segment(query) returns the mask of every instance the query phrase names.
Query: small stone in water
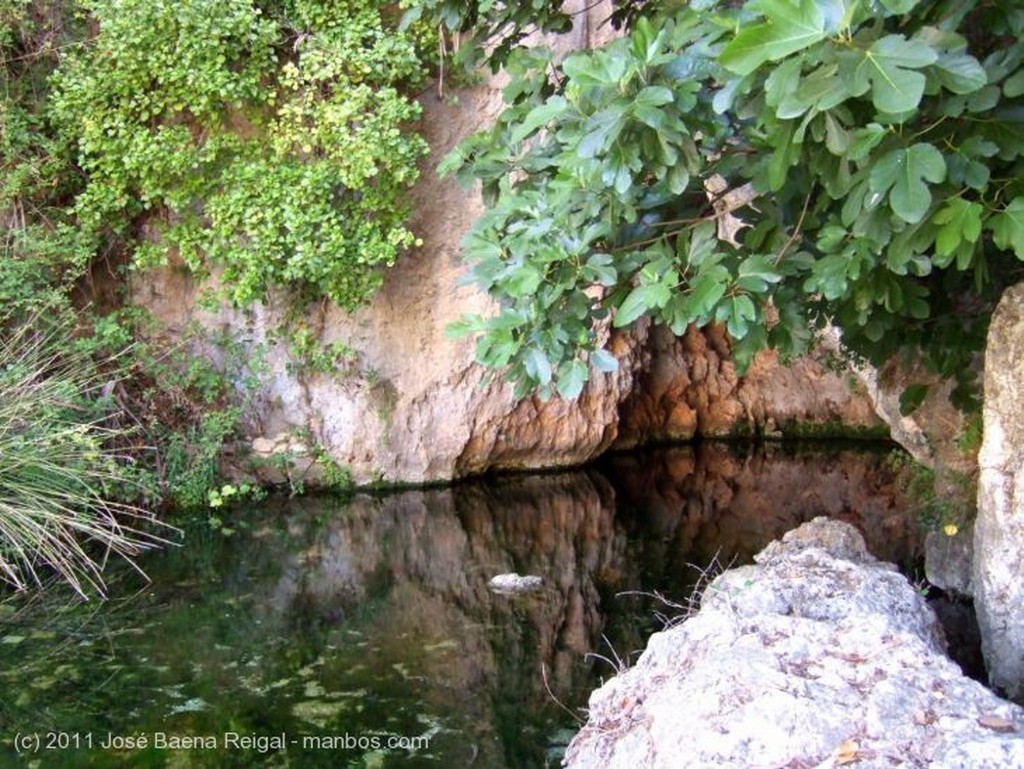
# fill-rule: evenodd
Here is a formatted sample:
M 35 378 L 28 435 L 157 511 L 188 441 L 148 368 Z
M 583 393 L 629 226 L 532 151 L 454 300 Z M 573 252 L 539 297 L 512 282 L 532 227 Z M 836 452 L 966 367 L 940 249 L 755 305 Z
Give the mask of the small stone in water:
M 524 592 L 534 590 L 540 588 L 543 583 L 542 577 L 534 575 L 527 575 L 523 576 L 515 573 L 497 575 L 490 580 L 489 587 L 494 590 L 505 592 Z

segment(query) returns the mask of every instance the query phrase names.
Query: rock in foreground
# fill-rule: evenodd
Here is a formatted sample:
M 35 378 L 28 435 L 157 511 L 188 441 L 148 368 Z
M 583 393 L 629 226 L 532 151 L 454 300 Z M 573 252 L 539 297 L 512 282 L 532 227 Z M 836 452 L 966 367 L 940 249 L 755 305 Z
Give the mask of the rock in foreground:
M 590 697 L 589 720 L 568 748 L 564 765 L 575 768 L 798 767 L 1024 767 L 1024 709 L 1003 700 L 963 674 L 946 656 L 933 612 L 894 567 L 868 555 L 861 535 L 848 524 L 817 518 L 768 546 L 755 558 L 756 564 L 723 572 L 705 591 L 700 611 L 684 623 L 652 637 L 636 666 L 608 682 Z

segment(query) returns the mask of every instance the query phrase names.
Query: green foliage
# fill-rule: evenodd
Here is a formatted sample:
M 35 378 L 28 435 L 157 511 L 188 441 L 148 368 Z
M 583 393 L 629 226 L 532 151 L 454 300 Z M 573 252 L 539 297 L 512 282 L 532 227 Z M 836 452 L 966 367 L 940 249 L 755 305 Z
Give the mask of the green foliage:
M 119 394 L 140 417 L 139 429 L 149 449 L 143 451 L 138 448 L 140 473 L 144 476 L 150 506 L 167 506 L 188 512 L 208 507 L 210 492 L 223 486 L 222 451 L 235 438 L 256 407 L 252 400 L 266 373 L 260 349 L 241 339 L 212 336 L 198 326 L 189 326 L 176 346 L 154 343 L 135 343 L 133 350 L 133 376 Z M 137 326 L 146 323 L 146 318 L 123 313 L 120 318 L 109 322 L 108 327 L 122 330 L 130 323 Z
M 417 11 L 449 26 L 491 35 L 504 26 L 507 44 L 492 61 L 508 73 L 506 108 L 492 129 L 469 138 L 441 164 L 441 172 L 481 183 L 489 208 L 463 242 L 476 281 L 501 302 L 496 316 L 465 318 L 451 333 L 478 335 L 477 358 L 489 367 L 506 369 L 518 392 L 574 396 L 592 371 L 613 368 L 615 359 L 600 349 L 606 326 L 625 327 L 646 316 L 681 333 L 689 323 L 726 325 L 740 367 L 767 344 L 789 355 L 803 351 L 817 325 L 835 322 L 849 350 L 877 362 L 902 349 L 922 351 L 936 372 L 963 379 L 959 396 L 967 397 L 972 359 L 980 349 L 995 296 L 1021 274 L 1024 237 L 1024 3 L 758 0 L 702 3 L 619 3 L 616 11 L 629 33 L 597 50 L 573 53 L 557 66 L 543 49 L 516 47 L 524 27 L 512 5 L 481 2 L 457 13 L 455 3 L 416 2 Z M 543 25 L 562 17 L 562 2 L 530 3 Z M 732 238 L 721 225 L 724 210 L 747 225 Z
M 351 374 L 358 364 L 358 354 L 356 350 L 343 342 L 337 341 L 326 343 L 303 321 L 294 318 L 289 320 L 282 336 L 288 341 L 291 355 L 287 367 L 289 373 L 296 375 L 316 373 L 334 376 Z
M 320 485 L 327 490 L 341 494 L 349 494 L 355 485 L 350 470 L 346 467 L 339 465 L 320 444 L 314 443 L 312 450 L 313 459 L 319 464 L 322 475 Z
M 0 189 L 0 227 L 4 228 L 0 248 L 0 305 L 7 314 L 23 318 L 69 314 L 68 288 L 82 276 L 97 247 L 96 242 L 75 228 L 66 208 L 80 188 L 68 146 L 51 130 L 45 108 L 46 81 L 55 64 L 57 50 L 72 43 L 80 28 L 71 17 L 51 25 L 45 18 L 59 14 L 58 3 L 34 3 L 23 0 L 0 0 Z
M 69 353 L 60 343 L 64 327 L 43 331 L 47 319 L 36 318 L 31 327 L 5 317 L 0 322 L 0 581 L 17 589 L 42 585 L 52 571 L 79 593 L 103 592 L 102 566 L 110 555 L 129 559 L 163 541 L 152 533 L 136 528 L 146 516 L 136 507 L 117 502 L 134 483 L 129 460 L 115 448 L 125 437 L 125 430 L 116 424 L 116 411 L 105 395 L 110 383 L 88 355 Z
M 550 32 L 566 32 L 571 29 L 572 19 L 570 14 L 562 10 L 560 2 L 551 3 L 545 0 L 505 3 L 492 0 L 477 0 L 470 2 L 455 0 L 400 0 L 400 6 L 407 9 L 401 23 L 401 28 L 406 29 L 424 20 L 439 24 L 452 33 L 458 33 L 461 43 L 455 52 L 456 63 L 470 71 L 486 59 L 496 72 L 506 61 L 517 45 L 534 29 Z
M 921 528 L 926 531 L 941 532 L 950 537 L 954 536 L 974 519 L 974 501 L 977 497 L 977 479 L 945 468 L 938 477 L 935 471 L 920 464 L 904 453 L 895 451 L 889 463 L 895 474 L 896 485 L 904 495 Z
M 198 274 L 220 266 L 225 295 L 238 306 L 261 300 L 273 286 L 292 288 L 304 299 L 325 296 L 347 309 L 363 303 L 380 283 L 381 271 L 415 240 L 403 223 L 409 209 L 403 192 L 415 181 L 425 142 L 403 128 L 418 117 L 419 106 L 403 95 L 422 75 L 414 41 L 385 27 L 385 3 L 369 0 L 329 3 L 298 0 L 262 9 L 248 0 L 123 0 L 90 0 L 84 4 L 99 30 L 89 44 L 72 49 L 54 76 L 53 117 L 76 154 L 88 180 L 74 207 L 79 223 L 90 231 L 127 233 L 145 219 L 151 236 L 137 245 L 133 258 L 137 267 L 165 263 L 173 254 Z
M 165 445 L 162 476 L 162 484 L 175 507 L 182 510 L 194 510 L 208 505 L 211 490 L 219 486 L 222 478 L 219 467 L 219 458 L 223 444 L 236 430 L 240 415 L 238 409 L 228 407 L 203 412 L 197 424 L 189 425 L 182 431 L 169 432 L 161 443 Z

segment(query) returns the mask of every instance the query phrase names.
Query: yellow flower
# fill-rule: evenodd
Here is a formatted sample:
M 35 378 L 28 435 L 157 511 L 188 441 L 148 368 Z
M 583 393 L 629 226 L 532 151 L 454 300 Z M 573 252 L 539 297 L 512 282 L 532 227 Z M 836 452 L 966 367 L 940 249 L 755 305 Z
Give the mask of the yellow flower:
M 956 535 L 959 531 L 958 526 L 954 523 L 950 523 L 943 526 L 943 531 L 947 536 L 952 537 Z

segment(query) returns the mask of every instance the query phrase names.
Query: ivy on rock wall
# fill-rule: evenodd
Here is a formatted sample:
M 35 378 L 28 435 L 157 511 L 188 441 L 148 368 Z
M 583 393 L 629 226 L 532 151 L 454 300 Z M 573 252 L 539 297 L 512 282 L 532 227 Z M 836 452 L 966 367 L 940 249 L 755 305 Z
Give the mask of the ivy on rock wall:
M 461 4 L 424 0 L 413 11 L 465 33 L 481 57 L 485 38 L 509 77 L 505 110 L 492 129 L 466 140 L 440 169 L 481 184 L 490 207 L 466 238 L 464 248 L 478 282 L 501 302 L 498 315 L 469 317 L 452 330 L 479 335 L 478 360 L 509 372 L 520 396 L 532 390 L 574 398 L 592 371 L 613 369 L 617 362 L 597 344 L 601 326 L 625 327 L 645 315 L 681 334 L 689 324 L 724 323 L 741 366 L 767 344 L 791 355 L 805 349 L 815 327 L 836 322 L 849 349 L 880 361 L 903 347 L 919 349 L 940 373 L 964 378 L 982 341 L 994 292 L 1021 274 L 1024 232 L 1024 3 L 933 0 L 773 0 L 616 3 L 615 21 L 626 24 L 625 34 L 599 50 L 576 52 L 556 65 L 546 49 L 520 46 L 520 5 L 485 2 Z M 561 2 L 531 3 L 541 27 L 557 29 L 566 16 Z M 724 209 L 746 223 L 734 236 L 720 227 Z
M 408 128 L 419 117 L 419 107 L 409 96 L 424 72 L 415 39 L 388 22 L 388 4 L 376 0 L 253 2 L 246 0 L 85 0 L 80 4 L 95 32 L 85 43 L 67 49 L 53 78 L 52 117 L 73 152 L 86 181 L 74 204 L 75 219 L 86 232 L 114 232 L 136 243 L 130 261 L 140 267 L 165 263 L 175 253 L 196 274 L 220 266 L 226 297 L 239 306 L 263 299 L 272 286 L 290 288 L 302 299 L 325 297 L 348 309 L 364 303 L 381 281 L 383 269 L 416 240 L 404 224 L 408 211 L 405 192 L 417 178 L 417 160 L 426 152 L 423 140 Z

